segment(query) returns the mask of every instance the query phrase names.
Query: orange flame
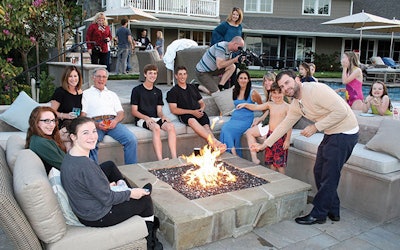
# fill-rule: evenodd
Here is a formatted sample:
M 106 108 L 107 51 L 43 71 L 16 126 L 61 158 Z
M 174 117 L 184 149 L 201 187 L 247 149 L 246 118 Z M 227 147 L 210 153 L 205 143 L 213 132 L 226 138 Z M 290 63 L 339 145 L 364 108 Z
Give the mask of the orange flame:
M 213 130 L 216 124 L 219 123 L 224 123 L 224 120 L 222 118 L 222 113 L 220 113 L 220 116 L 214 117 L 212 120 L 211 127 L 210 125 L 211 130 Z
M 199 185 L 206 188 L 209 187 L 216 187 L 223 183 L 228 182 L 236 182 L 236 176 L 231 173 L 230 171 L 223 167 L 223 163 L 216 165 L 215 164 L 217 158 L 221 153 L 219 149 L 212 150 L 211 146 L 207 145 L 200 150 L 200 155 L 196 155 L 193 153 L 189 156 L 182 156 L 186 161 L 198 167 L 197 169 L 189 169 L 182 177 L 186 180 L 187 184 L 192 186 Z

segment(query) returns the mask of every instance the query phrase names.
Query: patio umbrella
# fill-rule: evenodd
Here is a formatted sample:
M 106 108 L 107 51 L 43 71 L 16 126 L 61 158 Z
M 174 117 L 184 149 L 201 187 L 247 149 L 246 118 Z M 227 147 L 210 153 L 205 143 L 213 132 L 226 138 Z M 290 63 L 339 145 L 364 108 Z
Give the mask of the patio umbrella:
M 143 10 L 133 7 L 122 7 L 115 9 L 107 10 L 103 12 L 107 18 L 107 20 L 112 20 L 117 21 L 121 19 L 119 18 L 126 18 L 129 20 L 147 20 L 154 19 L 152 20 L 157 20 L 159 19 L 150 14 L 143 11 Z M 94 20 L 94 16 L 84 20 L 87 21 L 92 21 Z
M 150 19 L 157 20 L 159 19 L 150 14 L 143 11 L 143 10 L 133 7 L 120 7 L 122 8 L 113 9 L 104 11 L 104 14 L 108 17 L 112 17 L 115 19 L 119 19 L 119 17 L 123 18 L 127 18 L 129 20 L 148 20 Z
M 398 22 L 398 24 L 396 25 L 379 26 L 365 27 L 356 30 L 360 30 L 367 31 L 376 32 L 391 33 L 390 53 L 389 56 L 392 57 L 393 57 L 392 52 L 393 47 L 394 33 L 396 32 L 400 32 L 400 21 L 396 20 L 394 20 Z
M 362 28 L 372 26 L 393 25 L 397 25 L 396 21 L 392 20 L 382 17 L 370 14 L 363 11 L 362 12 L 355 14 L 339 18 L 329 21 L 322 23 L 322 24 L 342 26 L 344 27 L 357 28 Z M 360 29 L 359 50 L 361 54 L 362 30 L 363 29 Z

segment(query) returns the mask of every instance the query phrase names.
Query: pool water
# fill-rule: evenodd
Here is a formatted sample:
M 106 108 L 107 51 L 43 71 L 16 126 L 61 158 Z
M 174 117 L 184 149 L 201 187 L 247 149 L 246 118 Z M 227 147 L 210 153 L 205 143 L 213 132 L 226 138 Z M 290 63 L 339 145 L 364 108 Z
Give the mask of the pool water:
M 388 93 L 390 100 L 395 101 L 400 101 L 400 87 L 388 87 Z M 332 88 L 335 89 L 341 88 L 345 88 L 345 85 L 335 82 L 323 82 Z M 369 93 L 371 86 L 365 85 L 363 85 L 362 89 L 364 97 L 365 99 L 369 94 Z M 342 92 L 338 93 L 343 97 L 344 97 L 344 93 Z
M 399 102 L 400 100 L 400 87 L 388 87 L 388 94 L 391 101 L 394 101 Z M 333 82 L 322 82 L 334 89 L 343 88 L 345 88 L 345 85 L 341 84 L 343 83 Z M 363 85 L 362 89 L 364 96 L 364 98 L 368 96 L 371 87 L 367 85 Z M 255 81 L 253 84 L 256 86 L 260 87 L 262 86 L 262 82 L 259 81 Z M 337 93 L 343 97 L 344 97 L 344 92 Z

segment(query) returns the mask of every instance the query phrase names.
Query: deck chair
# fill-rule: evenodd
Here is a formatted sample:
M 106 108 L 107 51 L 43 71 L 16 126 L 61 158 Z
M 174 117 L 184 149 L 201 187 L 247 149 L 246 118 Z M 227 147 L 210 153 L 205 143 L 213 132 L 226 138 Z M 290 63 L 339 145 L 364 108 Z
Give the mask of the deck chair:
M 389 66 L 389 67 L 398 69 L 400 68 L 400 64 L 396 64 L 396 62 L 392 59 L 394 58 L 388 57 L 383 57 L 382 60 L 383 61 L 385 65 Z

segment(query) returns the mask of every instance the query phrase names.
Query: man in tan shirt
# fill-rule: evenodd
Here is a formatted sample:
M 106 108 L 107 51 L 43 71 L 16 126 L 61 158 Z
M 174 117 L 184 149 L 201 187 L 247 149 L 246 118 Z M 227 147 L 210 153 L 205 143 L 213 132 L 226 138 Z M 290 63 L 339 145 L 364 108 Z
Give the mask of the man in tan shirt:
M 278 126 L 263 144 L 254 144 L 251 146 L 252 150 L 259 151 L 271 146 L 289 130 L 302 116 L 314 122 L 302 130 L 301 135 L 309 137 L 318 131 L 323 131 L 325 135 L 319 146 L 314 167 L 314 177 L 318 191 L 314 198 L 313 203 L 314 207 L 310 213 L 303 217 L 296 218 L 296 223 L 308 225 L 317 223 L 321 224 L 326 222 L 326 217 L 328 217 L 333 221 L 340 221 L 340 203 L 337 191 L 341 169 L 350 156 L 354 147 L 357 142 L 359 129 L 357 120 L 349 105 L 332 89 L 328 86 L 324 84 L 314 82 L 306 83 L 301 83 L 300 80 L 293 71 L 282 71 L 277 75 L 276 80 L 285 95 L 294 98 L 290 106 L 287 116 Z

